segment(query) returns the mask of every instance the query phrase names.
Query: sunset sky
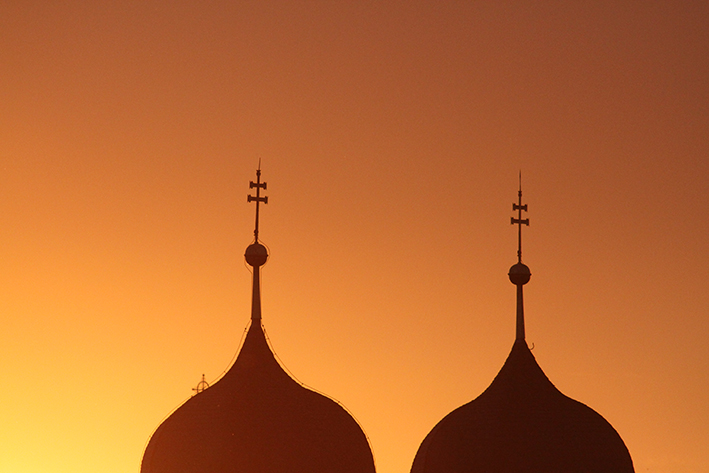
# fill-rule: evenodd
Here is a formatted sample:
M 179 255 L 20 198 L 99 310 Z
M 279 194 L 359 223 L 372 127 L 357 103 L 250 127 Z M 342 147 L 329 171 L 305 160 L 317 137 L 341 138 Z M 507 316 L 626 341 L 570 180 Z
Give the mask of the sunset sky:
M 254 205 L 245 201 L 260 158 L 270 203 L 262 207 L 260 236 L 272 254 L 262 273 L 263 321 L 276 354 L 297 379 L 345 404 L 370 437 L 378 473 L 408 473 L 421 440 L 445 414 L 480 395 L 499 371 L 513 343 L 515 290 L 506 273 L 516 261 L 516 229 L 509 224 L 521 169 L 530 227 L 524 229 L 524 260 L 534 274 L 525 289 L 527 340 L 546 375 L 562 392 L 600 412 L 622 436 L 640 473 L 707 473 L 709 464 L 709 3 L 702 1 L 253 1 L 64 1 L 5 0 L 0 3 L 0 329 L 0 473 L 138 473 L 145 442 L 166 415 L 191 395 L 203 372 L 213 382 L 230 366 L 249 320 L 251 275 L 242 256 L 253 235 Z

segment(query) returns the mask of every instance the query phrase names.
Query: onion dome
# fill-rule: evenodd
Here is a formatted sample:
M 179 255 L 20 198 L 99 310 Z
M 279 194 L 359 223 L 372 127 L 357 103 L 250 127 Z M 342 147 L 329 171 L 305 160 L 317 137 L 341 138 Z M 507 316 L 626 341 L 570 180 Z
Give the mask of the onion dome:
M 337 402 L 305 387 L 289 376 L 277 360 L 267 341 L 261 321 L 259 269 L 269 257 L 266 248 L 258 242 L 258 213 L 257 209 L 256 241 L 246 249 L 245 259 L 253 268 L 253 298 L 251 323 L 236 361 L 220 380 L 192 397 L 169 416 L 153 434 L 145 450 L 140 473 L 334 473 L 375 473 L 375 467 L 368 439 L 355 419 Z M 258 181 L 251 186 L 265 189 L 266 184 Z M 257 191 L 256 202 L 267 202 Z
M 634 473 L 632 460 L 625 444 L 614 428 L 599 414 L 587 406 L 564 395 L 553 385 L 537 363 L 525 340 L 522 288 L 530 279 L 531 273 L 528 267 L 521 262 L 521 237 L 517 262 L 510 270 L 509 278 L 517 288 L 517 336 L 507 360 L 493 382 L 479 397 L 455 410 L 442 419 L 424 439 L 413 462 L 411 473 L 548 473 L 553 472 L 576 473 Z M 513 224 L 528 225 L 529 219 L 521 220 L 521 211 L 528 209 L 521 205 L 521 189 L 520 204 L 512 208 L 520 211 L 520 218 L 511 220 Z

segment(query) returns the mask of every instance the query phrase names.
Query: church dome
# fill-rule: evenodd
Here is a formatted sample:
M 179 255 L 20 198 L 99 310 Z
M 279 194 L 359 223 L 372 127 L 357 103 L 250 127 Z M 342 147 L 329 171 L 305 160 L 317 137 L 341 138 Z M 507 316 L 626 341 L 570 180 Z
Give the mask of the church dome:
M 268 345 L 261 325 L 254 321 L 250 327 L 242 348 L 234 364 L 222 379 L 190 399 L 165 420 L 154 433 L 145 451 L 140 473 L 287 473 L 374 473 L 373 457 L 367 438 L 358 424 L 348 412 L 333 400 L 304 387 L 290 377 L 278 363 Z
M 522 219 L 521 212 L 527 210 L 527 206 L 521 204 L 521 187 L 518 204 L 513 204 L 513 210 L 519 211 L 518 218 L 511 221 L 519 225 L 518 262 L 510 268 L 509 276 L 517 291 L 516 339 L 505 363 L 493 382 L 479 397 L 451 412 L 438 423 L 422 442 L 414 460 L 411 473 L 634 473 L 632 460 L 625 444 L 614 428 L 599 414 L 587 406 L 564 395 L 551 383 L 537 363 L 525 340 L 523 300 L 523 286 L 530 280 L 531 272 L 521 261 L 521 225 L 529 225 L 529 219 Z
M 514 345 L 502 369 L 489 387 L 476 399 L 451 412 L 438 423 L 421 444 L 413 464 L 411 473 L 513 473 L 517 472 L 540 473 L 560 472 L 569 473 L 630 473 L 634 471 L 630 454 L 618 433 L 603 417 L 587 406 L 562 394 L 547 378 L 524 341 L 517 340 Z
M 257 195 L 247 200 L 256 202 L 256 217 L 255 242 L 247 248 L 245 259 L 253 269 L 253 282 L 251 323 L 242 347 L 235 362 L 221 379 L 192 397 L 175 411 L 159 426 L 150 439 L 143 456 L 141 473 L 375 473 L 375 467 L 368 439 L 355 419 L 337 402 L 304 386 L 289 376 L 278 362 L 267 341 L 261 321 L 260 284 L 260 267 L 268 260 L 268 251 L 258 240 L 258 205 L 268 201 L 258 193 L 267 186 L 260 182 L 260 169 L 256 183 L 250 184 L 257 189 Z

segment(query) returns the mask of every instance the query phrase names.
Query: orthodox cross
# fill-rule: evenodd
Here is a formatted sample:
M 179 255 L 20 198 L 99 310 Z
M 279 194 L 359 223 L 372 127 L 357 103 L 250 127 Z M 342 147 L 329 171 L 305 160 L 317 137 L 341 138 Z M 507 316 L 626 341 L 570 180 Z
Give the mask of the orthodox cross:
M 256 172 L 257 178 L 257 182 L 250 181 L 249 188 L 251 189 L 256 188 L 256 197 L 249 195 L 247 197 L 247 202 L 256 201 L 256 207 L 255 228 L 254 233 L 255 241 L 258 242 L 259 218 L 259 203 L 263 202 L 264 204 L 268 203 L 268 196 L 260 197 L 260 190 L 262 189 L 267 190 L 267 182 L 260 183 L 260 178 L 261 174 L 260 165 L 259 161 L 259 167 Z
M 522 248 L 521 237 L 521 227 L 523 224 L 529 226 L 529 219 L 522 219 L 522 211 L 527 211 L 528 209 L 527 204 L 522 205 L 521 171 L 520 173 L 519 182 L 518 200 L 518 204 L 513 203 L 513 211 L 518 211 L 518 218 L 511 217 L 511 225 L 518 224 L 518 250 L 517 254 L 518 258 L 518 262 L 521 263 Z

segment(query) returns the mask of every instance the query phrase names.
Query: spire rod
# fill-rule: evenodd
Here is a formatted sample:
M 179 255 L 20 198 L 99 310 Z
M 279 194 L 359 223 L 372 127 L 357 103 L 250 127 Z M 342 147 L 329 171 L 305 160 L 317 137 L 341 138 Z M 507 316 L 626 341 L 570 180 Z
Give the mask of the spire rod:
M 256 188 L 256 196 L 247 195 L 247 202 L 256 201 L 256 211 L 254 237 L 254 243 L 248 246 L 245 253 L 246 262 L 253 267 L 252 309 L 252 321 L 261 321 L 260 281 L 260 266 L 264 265 L 268 258 L 268 252 L 265 246 L 258 242 L 259 220 L 259 205 L 262 201 L 265 205 L 268 201 L 267 196 L 261 197 L 260 192 L 261 189 L 266 190 L 266 183 L 261 183 L 260 178 L 261 172 L 259 159 L 259 166 L 256 173 L 257 177 L 256 183 L 250 181 L 250 188 Z
M 249 188 L 251 189 L 256 188 L 256 197 L 249 195 L 247 197 L 247 202 L 256 201 L 255 226 L 254 234 L 255 242 L 258 242 L 259 224 L 259 204 L 262 202 L 267 205 L 268 201 L 268 196 L 260 197 L 260 190 L 262 189 L 267 190 L 267 183 L 265 182 L 261 183 L 260 180 L 261 172 L 260 167 L 261 161 L 259 158 L 259 165 L 256 174 L 257 178 L 256 182 L 250 181 Z
M 522 219 L 522 211 L 527 211 L 528 209 L 527 204 L 522 205 L 522 196 L 521 175 L 521 171 L 520 169 L 519 176 L 518 204 L 513 203 L 513 211 L 518 211 L 518 218 L 511 217 L 511 225 L 518 224 L 518 252 L 517 250 L 518 263 L 521 263 L 522 259 L 522 233 L 521 228 L 523 224 L 529 226 L 529 219 Z
M 524 306 L 523 303 L 523 285 L 530 281 L 531 273 L 528 267 L 522 263 L 521 228 L 523 224 L 529 226 L 529 219 L 522 219 L 522 211 L 527 211 L 527 205 L 522 203 L 521 172 L 520 170 L 520 181 L 518 193 L 518 203 L 513 205 L 513 211 L 518 211 L 518 218 L 511 217 L 511 225 L 518 224 L 518 250 L 517 252 L 518 262 L 510 268 L 508 275 L 511 282 L 517 286 L 516 334 L 516 341 L 524 342 L 525 338 Z

